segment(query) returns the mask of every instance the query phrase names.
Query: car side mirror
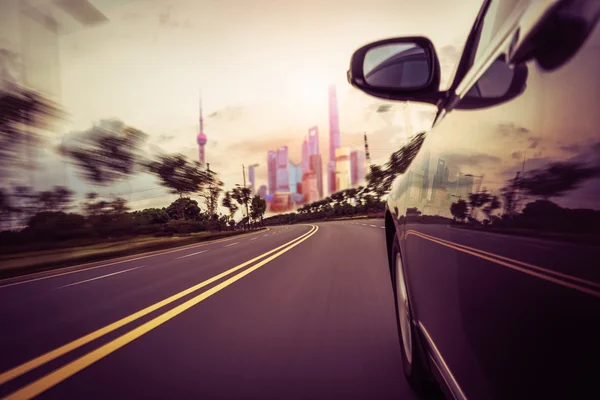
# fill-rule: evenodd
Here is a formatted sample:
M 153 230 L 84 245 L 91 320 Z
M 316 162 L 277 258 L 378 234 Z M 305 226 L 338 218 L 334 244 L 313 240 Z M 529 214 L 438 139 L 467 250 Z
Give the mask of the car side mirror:
M 371 43 L 356 50 L 351 59 L 350 68 L 348 72 L 348 80 L 351 85 L 366 93 L 379 98 L 403 101 L 416 101 L 437 104 L 446 94 L 439 91 L 440 79 L 440 65 L 433 44 L 425 37 L 403 37 L 383 40 Z
M 514 66 L 507 64 L 503 57 L 499 57 L 485 72 L 471 88 L 457 103 L 454 107 L 456 109 L 479 109 L 497 105 L 506 102 L 515 98 L 525 91 L 528 74 L 528 70 L 526 64 L 521 64 Z

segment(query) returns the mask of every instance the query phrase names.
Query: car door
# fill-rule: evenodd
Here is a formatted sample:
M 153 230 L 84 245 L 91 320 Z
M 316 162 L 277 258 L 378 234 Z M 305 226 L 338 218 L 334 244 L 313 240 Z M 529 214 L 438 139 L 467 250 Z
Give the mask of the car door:
M 429 133 L 404 177 L 396 181 L 389 202 L 399 224 L 402 250 L 411 300 L 422 336 L 430 349 L 434 347 L 463 393 L 470 398 L 584 398 L 599 396 L 594 384 L 600 333 L 600 127 L 600 26 L 592 24 L 589 8 L 572 6 L 567 12 L 593 25 L 582 42 L 562 64 L 551 58 L 562 52 L 563 39 L 568 42 L 569 29 L 561 29 L 547 56 L 521 64 L 520 74 L 525 74 L 518 96 L 489 106 L 450 110 Z M 516 72 L 509 62 L 515 43 L 519 43 L 519 28 L 542 16 L 531 1 L 494 1 L 489 2 L 473 48 L 466 48 L 468 65 L 455 87 L 459 99 L 454 106 L 473 98 L 500 97 Z

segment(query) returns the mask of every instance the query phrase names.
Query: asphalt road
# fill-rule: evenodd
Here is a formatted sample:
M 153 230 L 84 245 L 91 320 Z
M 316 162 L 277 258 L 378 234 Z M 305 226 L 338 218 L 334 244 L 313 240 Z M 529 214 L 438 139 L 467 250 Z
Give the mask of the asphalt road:
M 51 275 L 0 286 L 0 397 L 23 398 L 37 396 L 50 399 L 131 398 L 167 398 L 388 399 L 410 399 L 415 397 L 403 378 L 385 251 L 383 220 L 356 223 L 340 222 L 272 228 L 268 231 L 116 262 L 97 263 L 80 270 L 59 271 Z

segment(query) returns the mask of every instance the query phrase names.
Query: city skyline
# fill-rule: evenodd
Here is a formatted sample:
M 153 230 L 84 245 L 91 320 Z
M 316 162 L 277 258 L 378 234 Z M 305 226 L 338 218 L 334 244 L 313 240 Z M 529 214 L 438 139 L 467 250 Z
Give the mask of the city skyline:
M 327 90 L 328 98 L 329 127 L 328 150 L 329 160 L 327 164 L 327 170 L 323 170 L 323 156 L 320 150 L 319 141 L 319 125 L 310 126 L 301 143 L 300 160 L 296 163 L 289 156 L 288 145 L 281 145 L 275 150 L 268 150 L 266 167 L 267 171 L 267 185 L 261 189 L 261 193 L 270 205 L 270 210 L 284 211 L 288 208 L 323 199 L 327 195 L 363 184 L 365 180 L 366 161 L 364 151 L 346 146 L 342 147 L 336 91 L 335 85 L 329 85 Z M 256 193 L 254 181 L 254 169 L 251 184 L 252 192 Z M 327 178 L 327 192 L 323 188 Z

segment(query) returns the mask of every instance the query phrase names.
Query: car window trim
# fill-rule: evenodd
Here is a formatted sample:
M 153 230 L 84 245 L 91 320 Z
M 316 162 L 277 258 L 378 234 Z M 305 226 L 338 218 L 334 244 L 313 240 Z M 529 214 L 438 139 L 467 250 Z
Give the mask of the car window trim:
M 508 52 L 514 33 L 519 26 L 519 22 L 521 18 L 527 10 L 529 5 L 525 2 L 521 2 L 511 13 L 507 19 L 503 23 L 499 31 L 485 48 L 479 60 L 474 63 L 462 80 L 455 89 L 455 97 L 459 98 L 468 92 L 471 88 L 497 59 L 501 55 Z
M 470 69 L 474 61 L 475 51 L 477 48 L 481 34 L 484 19 L 486 15 L 492 0 L 485 0 L 481 7 L 465 43 L 461 57 L 455 71 L 452 83 L 448 90 L 452 93 L 463 79 Z

